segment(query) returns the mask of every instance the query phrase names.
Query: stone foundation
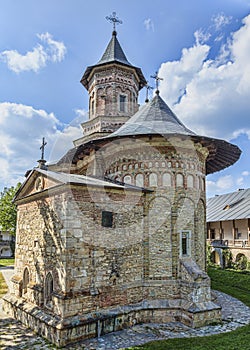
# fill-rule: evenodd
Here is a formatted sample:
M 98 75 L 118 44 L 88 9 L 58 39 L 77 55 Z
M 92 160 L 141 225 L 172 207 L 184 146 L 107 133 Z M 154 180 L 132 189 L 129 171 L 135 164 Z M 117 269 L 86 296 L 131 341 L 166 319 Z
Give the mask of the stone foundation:
M 30 303 L 24 302 L 22 298 L 18 298 L 12 295 L 6 295 L 3 300 L 3 309 L 8 315 L 17 319 L 51 342 L 58 346 L 63 346 L 67 344 L 87 338 L 98 337 L 108 333 L 124 329 L 132 326 L 136 324 L 147 323 L 156 323 L 181 322 L 191 327 L 195 328 L 221 321 L 221 308 L 212 302 L 200 304 L 193 304 L 179 299 L 173 300 L 144 300 L 143 302 L 100 311 L 63 319 L 48 312 Z

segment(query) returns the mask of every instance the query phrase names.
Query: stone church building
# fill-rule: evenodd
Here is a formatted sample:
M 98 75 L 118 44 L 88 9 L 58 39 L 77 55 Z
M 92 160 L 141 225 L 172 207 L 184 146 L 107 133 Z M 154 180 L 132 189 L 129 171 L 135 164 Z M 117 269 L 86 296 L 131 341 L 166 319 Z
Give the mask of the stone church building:
M 176 116 L 161 97 L 157 86 L 155 96 L 139 108 L 138 101 L 139 92 L 147 83 L 142 71 L 127 60 L 114 30 L 104 53 L 97 64 L 87 67 L 81 80 L 89 95 L 89 120 L 82 124 L 83 136 L 74 142 L 74 146 L 55 164 L 48 166 L 42 156 L 38 166 L 29 172 L 15 199 L 18 210 L 15 272 L 12 280 L 13 292 L 4 297 L 4 310 L 58 346 L 85 338 L 98 336 L 134 325 L 138 323 L 180 321 L 193 327 L 198 327 L 221 320 L 220 308 L 211 299 L 210 280 L 205 271 L 206 214 L 205 176 L 227 167 L 236 162 L 241 153 L 238 147 L 222 140 L 198 135 L 187 128 Z

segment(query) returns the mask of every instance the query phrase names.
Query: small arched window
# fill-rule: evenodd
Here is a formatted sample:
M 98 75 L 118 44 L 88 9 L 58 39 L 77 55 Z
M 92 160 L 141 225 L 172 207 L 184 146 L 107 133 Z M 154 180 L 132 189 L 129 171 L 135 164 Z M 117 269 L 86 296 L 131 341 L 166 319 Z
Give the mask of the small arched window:
M 136 175 L 135 180 L 135 185 L 141 187 L 145 186 L 144 185 L 144 179 L 143 174 L 140 173 Z
M 173 185 L 170 183 L 172 182 L 171 179 L 171 174 L 169 173 L 164 173 L 162 178 L 162 182 L 163 186 L 169 186 Z
M 178 173 L 176 176 L 176 186 L 179 187 L 183 187 L 184 183 L 184 178 L 182 174 Z
M 151 173 L 149 176 L 149 186 L 157 186 L 158 184 L 158 177 L 156 173 Z
M 24 269 L 23 276 L 23 294 L 27 293 L 27 287 L 29 283 L 30 279 L 29 271 L 27 267 Z
M 54 289 L 54 285 L 53 278 L 52 274 L 50 272 L 46 275 L 45 282 L 44 290 L 45 296 L 45 304 L 50 307 L 53 305 L 51 305 L 52 301 L 52 294 Z

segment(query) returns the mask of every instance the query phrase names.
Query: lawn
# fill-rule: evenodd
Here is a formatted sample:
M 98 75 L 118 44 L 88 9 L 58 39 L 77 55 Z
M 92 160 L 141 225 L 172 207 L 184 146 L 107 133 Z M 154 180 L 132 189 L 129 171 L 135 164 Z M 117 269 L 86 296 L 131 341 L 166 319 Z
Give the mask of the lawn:
M 158 341 L 151 342 L 144 345 L 130 348 L 128 349 L 139 350 L 215 350 L 250 350 L 250 325 L 241 327 L 234 331 L 217 335 L 203 337 L 183 338 Z M 250 307 L 250 273 L 246 272 L 231 270 L 222 270 L 218 268 L 209 267 L 208 272 L 212 282 L 212 288 L 226 293 L 236 297 Z
M 14 264 L 14 258 L 10 258 L 2 259 L 0 257 L 0 267 L 11 266 L 15 265 Z

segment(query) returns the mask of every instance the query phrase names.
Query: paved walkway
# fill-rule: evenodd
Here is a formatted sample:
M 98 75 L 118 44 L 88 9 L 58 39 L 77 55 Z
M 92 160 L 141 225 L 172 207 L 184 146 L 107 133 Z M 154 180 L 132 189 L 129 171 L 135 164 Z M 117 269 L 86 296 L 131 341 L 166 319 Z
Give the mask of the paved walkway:
M 97 338 L 87 340 L 71 345 L 65 347 L 62 349 L 75 350 L 83 349 L 86 350 L 104 350 L 123 349 L 132 346 L 143 344 L 149 341 L 154 340 L 173 338 L 179 338 L 195 336 L 203 336 L 221 333 L 230 331 L 246 324 L 250 323 L 250 308 L 245 305 L 236 299 L 223 293 L 214 291 L 217 298 L 216 303 L 222 306 L 222 315 L 223 321 L 221 325 L 203 327 L 198 329 L 192 329 L 180 323 L 154 324 L 149 324 L 137 325 L 131 328 L 121 331 L 113 333 Z M 50 344 L 42 338 L 36 335 L 30 330 L 26 328 L 20 323 L 4 314 L 0 307 L 0 349 L 6 350 L 15 349 L 26 349 L 39 350 L 56 349 L 56 347 Z M 13 272 L 13 269 L 0 269 L 7 281 L 8 282 Z

